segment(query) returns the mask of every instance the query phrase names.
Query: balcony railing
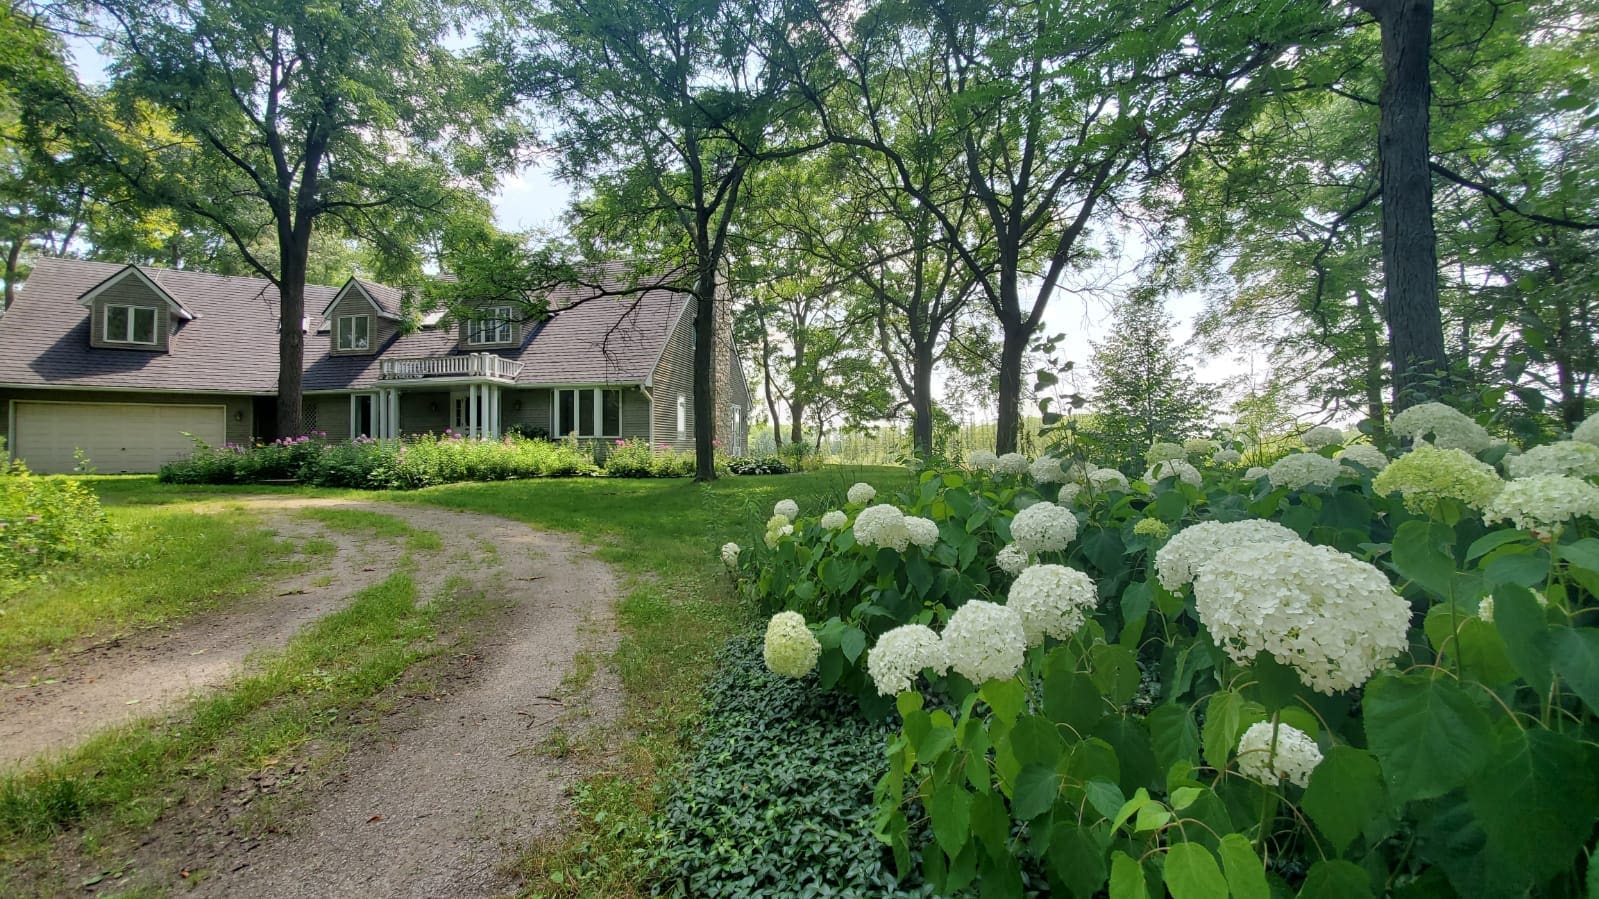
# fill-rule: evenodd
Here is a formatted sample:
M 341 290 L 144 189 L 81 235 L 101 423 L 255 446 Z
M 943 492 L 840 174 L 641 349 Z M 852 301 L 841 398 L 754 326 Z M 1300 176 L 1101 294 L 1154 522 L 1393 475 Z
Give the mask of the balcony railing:
M 463 355 L 388 359 L 380 360 L 380 380 L 409 380 L 454 377 L 481 378 L 514 382 L 523 364 L 491 353 L 472 353 Z

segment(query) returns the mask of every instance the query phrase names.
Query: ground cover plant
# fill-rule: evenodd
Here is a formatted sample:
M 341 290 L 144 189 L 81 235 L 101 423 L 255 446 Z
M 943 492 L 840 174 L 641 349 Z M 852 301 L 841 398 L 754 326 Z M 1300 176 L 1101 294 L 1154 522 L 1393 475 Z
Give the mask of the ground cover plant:
M 72 480 L 36 477 L 20 462 L 14 462 L 0 477 L 0 580 L 11 580 L 37 572 L 52 565 L 79 558 L 105 540 L 110 531 L 98 499 L 92 492 Z
M 924 471 L 918 487 L 883 502 L 866 487 L 830 506 L 780 501 L 761 538 L 721 548 L 746 593 L 771 614 L 764 657 L 772 670 L 863 699 L 862 709 L 897 722 L 877 789 L 875 835 L 904 880 L 948 893 L 1144 896 L 1577 895 L 1588 889 L 1599 789 L 1594 736 L 1599 717 L 1599 486 L 1599 419 L 1567 439 L 1512 453 L 1475 422 L 1446 406 L 1424 403 L 1394 418 L 1395 443 L 1380 448 L 1330 432 L 1258 470 L 1241 469 L 1235 446 L 1156 444 L 1135 479 L 1081 460 L 975 454 L 966 466 Z

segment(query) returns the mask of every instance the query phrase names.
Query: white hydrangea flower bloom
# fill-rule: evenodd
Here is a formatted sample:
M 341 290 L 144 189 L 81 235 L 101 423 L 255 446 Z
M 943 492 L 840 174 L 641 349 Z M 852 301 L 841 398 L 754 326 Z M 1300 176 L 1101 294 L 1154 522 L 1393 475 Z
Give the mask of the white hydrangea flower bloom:
M 996 465 L 998 471 L 1003 474 L 1010 475 L 1019 475 L 1028 473 L 1031 467 L 1031 463 L 1025 455 L 1018 453 L 1006 453 L 998 458 Z
M 1264 519 L 1248 519 L 1234 522 L 1205 521 L 1182 529 L 1157 551 L 1155 561 L 1157 578 L 1165 589 L 1174 593 L 1195 579 L 1205 563 L 1219 552 L 1235 546 L 1265 542 L 1297 542 L 1301 540 L 1297 533 L 1277 522 Z
M 1029 555 L 1012 543 L 1001 548 L 996 555 L 996 564 L 1004 572 L 1013 576 L 1019 575 L 1031 562 Z
M 1020 551 L 1030 554 L 1064 550 L 1077 535 L 1079 522 L 1071 511 L 1050 503 L 1038 503 L 1021 511 L 1011 520 L 1010 529 L 1013 543 Z
M 1216 465 L 1226 467 L 1232 467 L 1238 465 L 1242 460 L 1241 454 L 1236 450 L 1229 448 L 1220 448 L 1211 457 L 1211 462 Z
M 1197 437 L 1185 439 L 1182 444 L 1182 448 L 1187 455 L 1208 455 L 1216 452 L 1219 446 L 1216 441 L 1206 438 Z
M 1067 480 L 1067 476 L 1060 459 L 1046 455 L 1042 455 L 1035 460 L 1030 467 L 1031 476 L 1036 483 L 1041 484 L 1061 483 Z
M 924 669 L 932 669 L 938 676 L 947 673 L 950 663 L 943 641 L 934 631 L 924 625 L 908 624 L 893 629 L 883 634 L 869 651 L 867 657 L 867 670 L 880 696 L 892 696 L 909 689 Z
M 794 530 L 790 519 L 780 514 L 775 514 L 768 522 L 765 535 L 765 543 L 769 549 L 775 549 L 781 538 L 792 534 Z
M 1060 487 L 1057 499 L 1057 504 L 1064 506 L 1069 506 L 1073 504 L 1082 489 L 1081 485 L 1074 483 L 1067 483 Z
M 1352 444 L 1345 447 L 1337 453 L 1335 457 L 1340 463 L 1351 462 L 1356 463 L 1373 472 L 1381 471 L 1389 464 L 1390 460 L 1381 450 L 1369 444 Z M 1345 469 L 1353 474 L 1354 470 L 1345 465 Z
M 1335 460 L 1312 453 L 1296 453 L 1278 460 L 1267 471 L 1267 476 L 1274 488 L 1287 487 L 1293 489 L 1301 489 L 1310 485 L 1330 486 L 1341 471 L 1341 465 Z
M 1316 742 L 1306 733 L 1287 724 L 1279 723 L 1275 729 L 1275 752 L 1273 752 L 1273 725 L 1269 722 L 1258 722 L 1247 729 L 1241 737 L 1237 751 L 1239 772 L 1244 776 L 1265 784 L 1279 784 L 1285 780 L 1302 788 L 1308 786 L 1312 772 L 1324 758 Z
M 824 529 L 835 530 L 841 528 L 847 524 L 847 516 L 843 511 L 837 510 L 831 510 L 822 516 L 820 524 Z
M 1129 489 L 1129 483 L 1125 475 L 1117 469 L 1111 468 L 1099 468 L 1092 471 L 1088 477 L 1088 482 L 1094 490 L 1102 492 L 1113 490 L 1125 492 Z
M 848 502 L 857 505 L 864 505 L 872 501 L 876 494 L 875 488 L 870 484 L 863 482 L 857 482 L 848 489 L 847 496 Z
M 1167 477 L 1176 477 L 1180 480 L 1196 487 L 1202 486 L 1203 480 L 1201 473 L 1193 466 L 1185 461 L 1177 460 L 1169 460 L 1155 463 L 1146 475 L 1145 480 L 1152 485 Z
M 911 537 L 904 514 L 896 507 L 885 503 L 867 507 L 857 516 L 853 528 L 856 541 L 863 545 L 889 548 L 902 552 L 908 547 Z
M 720 553 L 721 559 L 726 567 L 730 569 L 736 569 L 738 565 L 741 552 L 740 546 L 736 543 L 732 542 L 728 542 L 721 547 Z
M 1258 480 L 1259 478 L 1267 476 L 1268 472 L 1266 468 L 1258 466 L 1253 466 L 1246 469 L 1243 477 L 1247 480 Z
M 951 668 L 978 686 L 992 680 L 1007 679 L 1015 676 L 1025 661 L 1026 638 L 1022 620 L 1016 611 L 1005 606 L 979 600 L 971 600 L 962 605 L 951 617 L 943 633 L 942 640 Z
M 1157 518 L 1143 518 L 1135 523 L 1132 530 L 1135 535 L 1150 537 L 1154 539 L 1164 539 L 1170 535 L 1170 527 L 1163 521 Z
M 1390 427 L 1393 433 L 1422 443 L 1431 435 L 1433 445 L 1443 449 L 1453 448 L 1476 454 L 1493 445 L 1493 439 L 1485 429 L 1459 411 L 1441 403 L 1431 402 L 1408 407 L 1394 416 Z
M 1485 509 L 1494 496 L 1503 489 L 1503 483 L 1494 469 L 1460 449 L 1441 449 L 1428 445 L 1419 445 L 1393 461 L 1373 479 L 1372 487 L 1376 493 L 1386 496 L 1396 492 L 1402 494 L 1406 508 L 1417 514 L 1435 514 L 1445 500 L 1454 500 L 1476 509 Z
M 1168 442 L 1155 442 L 1145 453 L 1146 462 L 1153 466 L 1160 462 L 1173 461 L 1186 461 L 1187 454 L 1182 445 Z
M 1523 478 L 1545 474 L 1565 475 L 1580 478 L 1599 477 L 1599 446 L 1576 440 L 1570 440 L 1534 447 L 1520 455 L 1508 457 L 1505 462 L 1513 478 Z
M 1578 426 L 1573 432 L 1572 439 L 1578 441 L 1599 446 L 1599 413 L 1595 413 Z
M 1030 566 L 1023 570 L 1009 590 L 1006 606 L 1016 611 L 1022 622 L 1027 646 L 1042 645 L 1046 636 L 1067 640 L 1083 626 L 1087 613 L 1097 607 L 1098 597 L 1094 582 L 1083 572 L 1065 566 L 1048 564 Z
M 904 523 L 909 535 L 909 541 L 914 544 L 925 549 L 931 549 L 939 541 L 939 530 L 937 524 L 931 520 L 923 517 L 905 516 Z
M 966 461 L 969 468 L 980 470 L 992 470 L 997 466 L 999 457 L 989 450 L 977 450 L 969 454 Z
M 1345 438 L 1342 430 L 1329 426 L 1319 426 L 1311 429 L 1300 437 L 1305 446 L 1313 450 L 1317 450 L 1325 447 L 1342 444 Z
M 777 674 L 793 678 L 803 678 L 815 668 L 821 649 L 819 642 L 807 626 L 803 616 L 793 611 L 779 612 L 771 618 L 766 629 L 763 656 L 768 669 Z
M 1546 474 L 1512 480 L 1484 508 L 1484 520 L 1489 523 L 1504 520 L 1511 521 L 1517 528 L 1541 534 L 1557 534 L 1567 521 L 1577 518 L 1599 518 L 1599 488 L 1583 480 L 1562 475 Z
M 1238 664 L 1247 665 L 1264 651 L 1296 670 L 1302 683 L 1327 695 L 1362 685 L 1380 666 L 1405 650 L 1412 608 L 1393 588 L 1384 573 L 1372 565 L 1331 548 L 1297 541 L 1254 543 L 1228 548 L 1203 564 L 1193 585 L 1198 615 L 1218 645 Z
M 782 516 L 792 522 L 799 516 L 799 508 L 797 503 L 791 499 L 784 499 L 775 504 L 774 509 L 774 515 Z

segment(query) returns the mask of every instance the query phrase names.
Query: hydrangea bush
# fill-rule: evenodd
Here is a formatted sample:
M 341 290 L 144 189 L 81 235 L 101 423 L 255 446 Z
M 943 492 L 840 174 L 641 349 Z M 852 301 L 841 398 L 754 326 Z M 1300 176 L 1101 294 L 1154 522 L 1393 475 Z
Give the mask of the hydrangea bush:
M 925 471 L 913 493 L 865 496 L 843 508 L 849 527 L 823 527 L 829 509 L 799 509 L 792 534 L 736 556 L 741 587 L 765 613 L 803 613 L 819 649 L 802 682 L 855 695 L 866 718 L 897 722 L 877 790 L 875 832 L 905 883 L 929 885 L 938 895 L 1210 896 L 1581 895 L 1599 876 L 1590 872 L 1599 794 L 1599 491 L 1582 450 L 1530 448 L 1509 457 L 1481 425 L 1446 407 L 1417 407 L 1394 423 L 1401 442 L 1378 446 L 1332 439 L 1242 474 L 1227 465 L 1192 466 L 1174 443 L 1135 460 L 972 458 L 964 468 Z M 1130 482 L 1111 464 L 1154 469 Z

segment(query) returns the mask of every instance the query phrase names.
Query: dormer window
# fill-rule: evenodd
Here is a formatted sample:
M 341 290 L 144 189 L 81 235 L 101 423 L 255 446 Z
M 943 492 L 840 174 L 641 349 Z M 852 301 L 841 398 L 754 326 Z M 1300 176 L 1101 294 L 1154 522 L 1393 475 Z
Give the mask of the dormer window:
M 336 328 L 336 348 L 342 351 L 354 351 L 365 350 L 370 347 L 371 323 L 371 315 L 345 315 L 337 317 Z
M 474 345 L 512 342 L 512 308 L 508 306 L 498 306 L 484 310 L 484 316 L 470 321 L 467 328 L 468 343 Z
M 108 304 L 104 308 L 104 341 L 111 343 L 127 343 L 153 346 L 157 344 L 156 325 L 157 310 L 152 307 Z

